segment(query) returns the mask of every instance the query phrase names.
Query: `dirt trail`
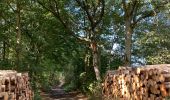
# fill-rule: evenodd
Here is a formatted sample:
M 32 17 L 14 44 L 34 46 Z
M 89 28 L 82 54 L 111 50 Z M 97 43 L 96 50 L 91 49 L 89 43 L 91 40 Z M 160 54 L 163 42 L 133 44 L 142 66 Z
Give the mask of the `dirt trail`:
M 55 87 L 55 88 L 51 90 L 52 91 L 48 93 L 42 92 L 41 94 L 42 100 L 88 100 L 87 97 L 79 92 L 70 92 L 68 93 L 64 91 L 65 90 L 60 87 Z

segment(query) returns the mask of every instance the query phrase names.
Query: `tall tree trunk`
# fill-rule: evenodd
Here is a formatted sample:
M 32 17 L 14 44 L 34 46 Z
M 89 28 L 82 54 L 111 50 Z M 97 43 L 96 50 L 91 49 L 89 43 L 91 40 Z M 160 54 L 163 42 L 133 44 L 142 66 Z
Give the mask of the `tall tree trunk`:
M 3 41 L 3 60 L 7 59 L 6 58 L 6 43 L 7 42 Z
M 21 8 L 20 10 L 20 4 L 19 4 L 20 2 L 21 1 L 17 0 L 17 4 L 16 13 L 16 68 L 19 68 L 20 62 L 20 54 L 21 50 L 20 52 L 21 47 L 20 49 L 21 36 L 21 32 L 20 21 L 21 21 L 20 12 Z
M 132 39 L 133 29 L 131 25 L 131 18 L 130 17 L 126 17 L 128 18 L 124 18 L 126 19 L 125 22 L 125 35 L 126 33 L 125 40 L 125 64 L 124 62 L 125 66 L 131 66 L 131 53 L 132 43 Z
M 99 68 L 99 60 L 98 47 L 96 42 L 92 42 L 91 45 L 92 49 L 93 63 L 94 70 L 97 81 L 100 81 L 101 80 Z

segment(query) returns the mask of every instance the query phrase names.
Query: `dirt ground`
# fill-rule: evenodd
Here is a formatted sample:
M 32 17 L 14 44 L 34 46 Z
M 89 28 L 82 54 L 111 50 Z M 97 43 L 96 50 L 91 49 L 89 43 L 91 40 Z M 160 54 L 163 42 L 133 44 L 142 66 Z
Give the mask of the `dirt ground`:
M 86 96 L 79 92 L 68 92 L 68 93 L 64 91 L 65 90 L 60 87 L 55 87 L 57 88 L 50 90 L 52 91 L 48 93 L 42 92 L 40 93 L 42 94 L 40 94 L 42 98 L 42 100 L 88 100 L 87 96 Z

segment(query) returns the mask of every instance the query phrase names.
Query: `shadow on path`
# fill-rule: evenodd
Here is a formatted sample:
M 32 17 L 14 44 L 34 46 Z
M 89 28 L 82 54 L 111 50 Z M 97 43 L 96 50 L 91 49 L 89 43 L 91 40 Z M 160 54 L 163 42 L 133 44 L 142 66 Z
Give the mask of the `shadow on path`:
M 56 87 L 49 92 L 50 93 L 41 92 L 41 94 L 40 94 L 42 98 L 42 100 L 88 100 L 86 96 L 81 93 L 76 91 L 74 92 L 65 92 L 63 88 L 61 87 Z

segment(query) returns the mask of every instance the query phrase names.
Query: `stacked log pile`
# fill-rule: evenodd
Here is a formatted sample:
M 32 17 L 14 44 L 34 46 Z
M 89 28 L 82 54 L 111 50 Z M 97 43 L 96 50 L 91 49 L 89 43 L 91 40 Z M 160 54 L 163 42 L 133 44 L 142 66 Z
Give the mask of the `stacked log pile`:
M 30 86 L 28 73 L 17 73 L 16 71 L 10 70 L 0 70 L 0 100 L 33 100 L 33 91 L 32 93 L 31 88 Z
M 168 96 L 170 96 L 170 65 L 166 65 L 154 65 L 146 66 L 138 68 L 125 67 L 121 67 L 117 70 L 112 71 L 108 71 L 103 84 L 103 93 L 105 97 L 110 99 L 117 98 L 125 100 L 163 100 Z

